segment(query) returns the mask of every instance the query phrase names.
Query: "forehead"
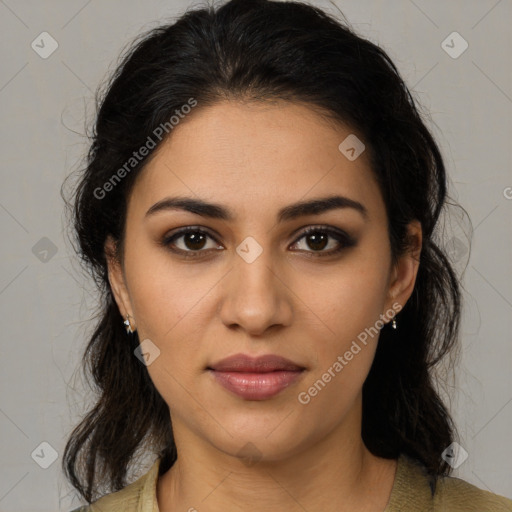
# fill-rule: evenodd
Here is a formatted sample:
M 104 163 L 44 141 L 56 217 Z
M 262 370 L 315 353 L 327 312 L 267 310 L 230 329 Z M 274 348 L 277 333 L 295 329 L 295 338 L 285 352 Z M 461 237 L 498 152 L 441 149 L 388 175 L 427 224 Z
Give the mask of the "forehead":
M 162 142 L 155 154 L 138 177 L 133 192 L 133 207 L 147 210 L 153 204 L 168 195 L 196 196 L 228 205 L 234 210 L 247 211 L 250 203 L 256 206 L 276 204 L 276 208 L 308 197 L 339 193 L 363 203 L 377 214 L 379 207 L 384 208 L 378 187 L 370 167 L 368 151 L 364 151 L 354 160 L 349 160 L 338 146 L 349 137 L 358 136 L 350 128 L 327 119 L 307 105 L 286 102 L 268 103 L 246 103 L 226 101 L 202 109 L 198 107 L 175 127 L 168 138 Z

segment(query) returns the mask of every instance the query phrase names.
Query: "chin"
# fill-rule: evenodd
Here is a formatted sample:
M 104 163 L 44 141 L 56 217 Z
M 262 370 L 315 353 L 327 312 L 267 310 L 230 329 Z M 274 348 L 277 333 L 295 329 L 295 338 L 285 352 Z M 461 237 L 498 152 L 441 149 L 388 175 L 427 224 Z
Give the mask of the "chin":
M 226 454 L 240 459 L 242 463 L 248 466 L 253 465 L 257 462 L 275 462 L 284 460 L 298 451 L 305 448 L 308 443 L 307 439 L 313 437 L 308 435 L 296 425 L 283 425 L 283 419 L 287 417 L 281 413 L 270 421 L 267 414 L 267 421 L 254 423 L 250 425 L 246 423 L 234 425 L 227 422 L 222 423 L 225 430 L 219 427 L 216 431 L 219 436 L 212 439 L 212 431 L 205 432 L 208 436 L 207 441 L 218 450 Z M 299 438 L 298 432 L 302 433 Z

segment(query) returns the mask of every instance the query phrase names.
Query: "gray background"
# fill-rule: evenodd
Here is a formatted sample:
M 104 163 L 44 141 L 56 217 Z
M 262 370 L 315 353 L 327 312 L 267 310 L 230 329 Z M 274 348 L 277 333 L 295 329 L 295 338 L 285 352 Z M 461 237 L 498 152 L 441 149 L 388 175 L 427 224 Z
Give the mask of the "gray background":
M 134 36 L 192 5 L 189 1 L 101 2 L 97 0 L 56 1 L 0 0 L 0 28 L 1 48 L 0 93 L 2 157 L 0 203 L 1 250 L 0 301 L 2 336 L 0 367 L 0 430 L 1 434 L 0 511 L 65 511 L 81 504 L 61 474 L 60 462 L 66 436 L 90 403 L 92 395 L 76 371 L 91 325 L 95 291 L 83 278 L 65 235 L 65 219 L 59 191 L 63 178 L 78 167 L 86 146 L 84 127 L 94 116 L 93 92 L 112 67 L 120 51 Z M 445 388 L 461 435 L 461 444 L 470 456 L 453 474 L 483 488 L 512 498 L 512 339 L 512 246 L 511 227 L 512 205 L 511 143 L 512 129 L 511 0 L 435 1 L 340 1 L 336 3 L 357 31 L 386 49 L 430 117 L 428 123 L 441 146 L 451 181 L 451 195 L 465 207 L 473 221 L 474 235 L 470 262 L 464 222 L 447 223 L 445 237 L 459 272 L 468 264 L 464 277 L 465 308 L 462 329 L 462 351 L 456 381 Z M 58 49 L 44 60 L 30 45 L 45 30 L 58 42 Z M 455 59 L 440 44 L 455 30 L 470 44 L 467 50 Z M 59 457 L 45 470 L 36 461 L 49 462 L 53 447 Z M 313 3 L 336 14 L 334 5 L 319 0 Z M 451 45 L 456 52 L 461 46 L 456 39 Z

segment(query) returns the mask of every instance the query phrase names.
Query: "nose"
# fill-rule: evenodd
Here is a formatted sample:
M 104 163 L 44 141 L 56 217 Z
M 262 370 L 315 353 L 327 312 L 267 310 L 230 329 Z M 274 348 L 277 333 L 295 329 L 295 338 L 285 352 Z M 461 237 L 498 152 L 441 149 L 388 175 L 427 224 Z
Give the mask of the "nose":
M 237 255 L 235 260 L 234 267 L 225 278 L 222 287 L 222 303 L 220 307 L 220 316 L 223 323 L 229 328 L 242 330 L 253 336 L 259 336 L 265 333 L 268 329 L 287 326 L 291 324 L 293 313 L 291 298 L 293 294 L 286 282 L 286 277 L 279 270 L 269 251 L 264 250 L 255 260 L 249 263 Z

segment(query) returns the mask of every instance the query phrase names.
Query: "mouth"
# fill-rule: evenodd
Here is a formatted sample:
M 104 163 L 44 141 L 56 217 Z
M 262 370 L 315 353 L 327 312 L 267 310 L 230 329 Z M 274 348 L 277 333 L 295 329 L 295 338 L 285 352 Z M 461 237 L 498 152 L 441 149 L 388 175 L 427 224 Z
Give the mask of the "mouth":
M 306 368 L 280 356 L 268 355 L 255 358 L 242 354 L 237 354 L 208 366 L 206 370 L 211 374 L 216 382 L 233 394 L 246 400 L 265 400 L 277 395 L 300 379 Z

